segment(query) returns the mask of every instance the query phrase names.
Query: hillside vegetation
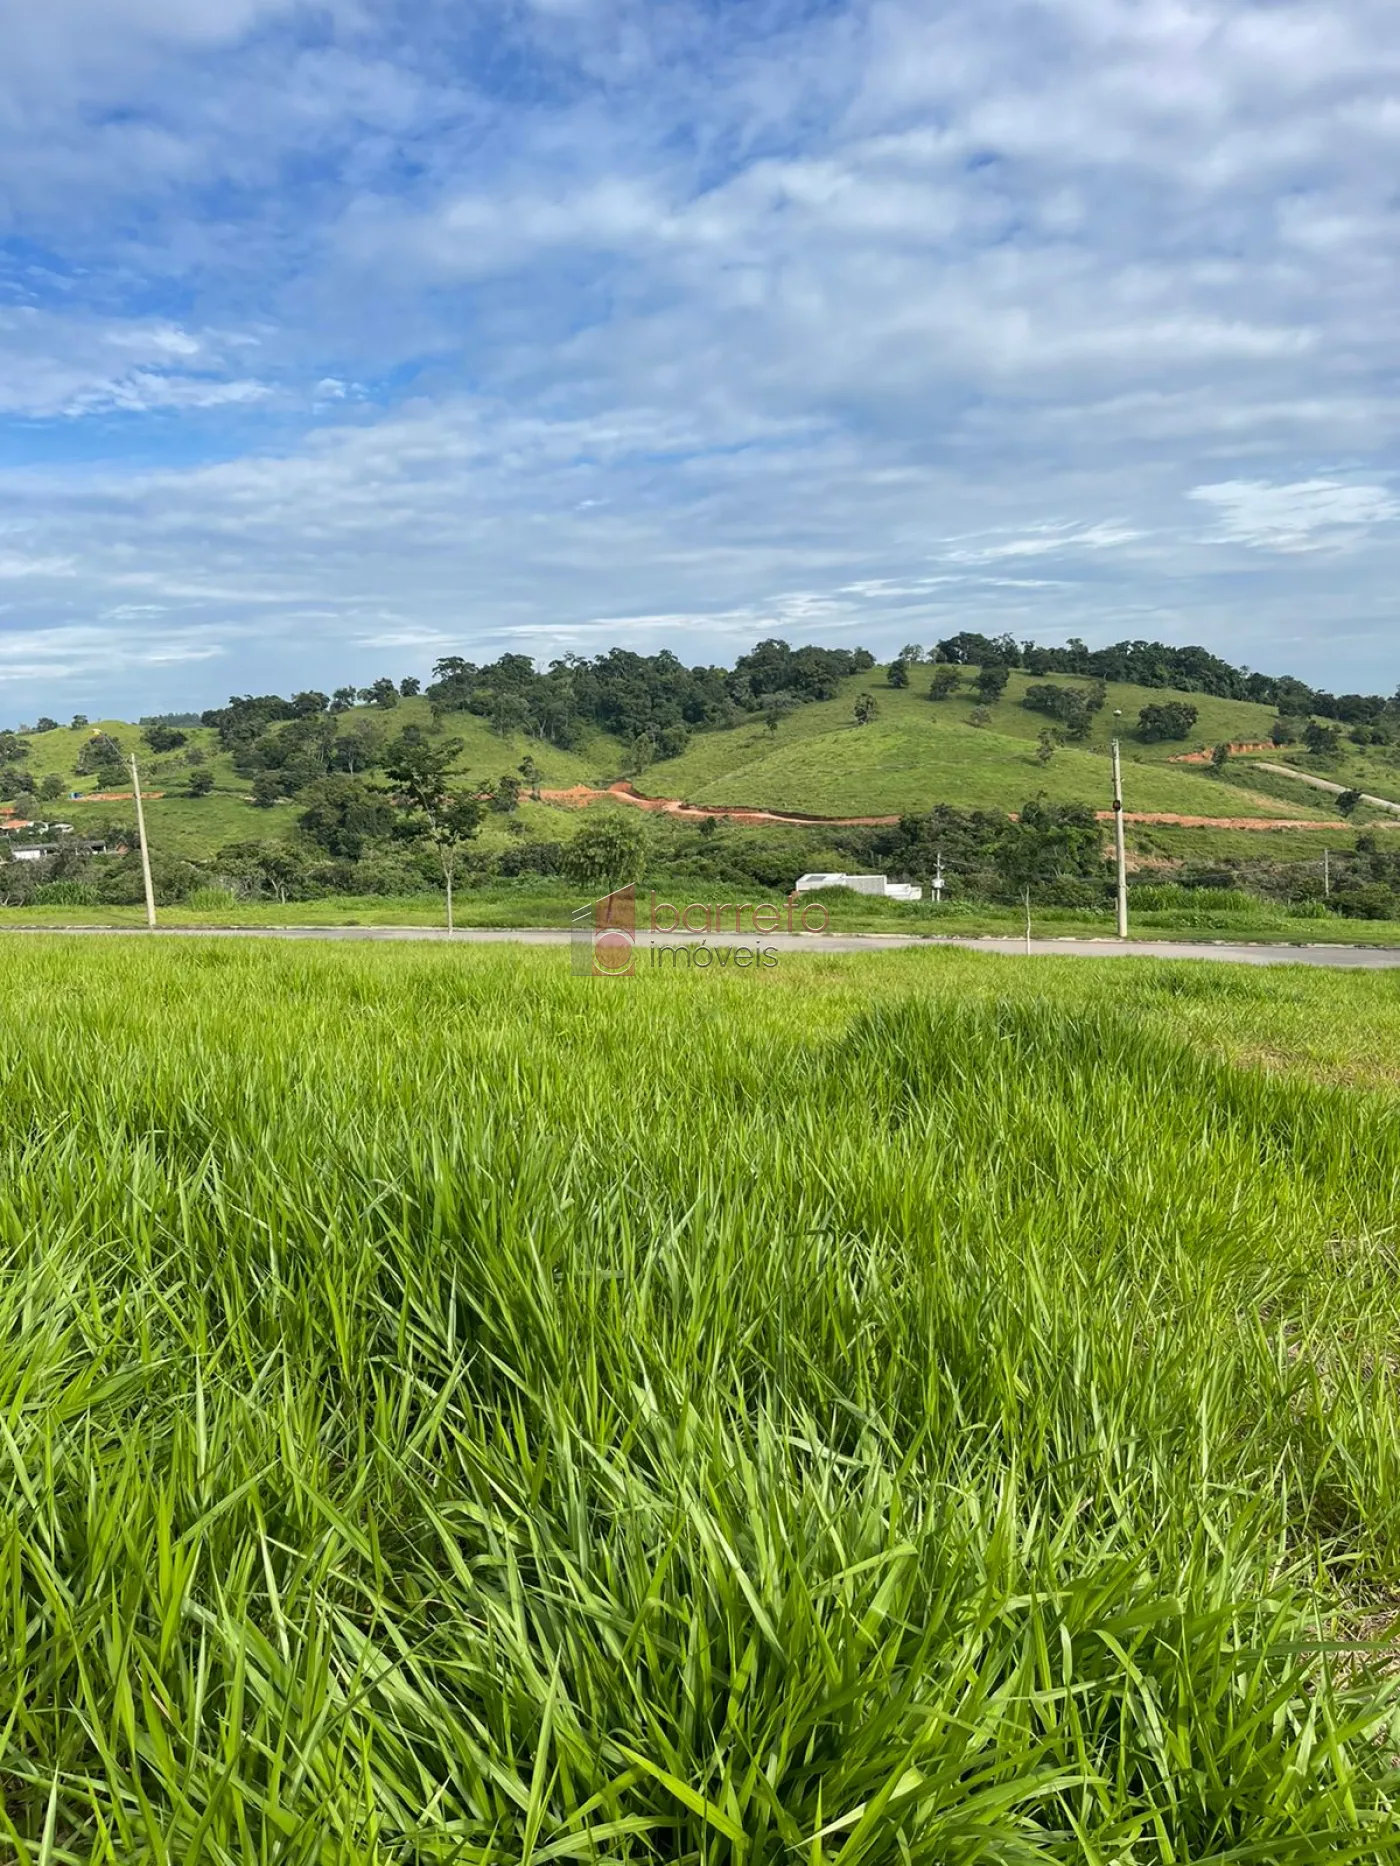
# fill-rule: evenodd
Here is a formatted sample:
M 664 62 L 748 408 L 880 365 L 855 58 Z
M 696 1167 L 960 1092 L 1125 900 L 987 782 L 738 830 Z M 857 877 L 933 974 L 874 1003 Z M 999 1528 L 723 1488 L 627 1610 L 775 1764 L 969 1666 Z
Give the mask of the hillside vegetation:
M 116 718 L 24 735 L 31 748 L 25 762 L 40 781 L 52 772 L 66 781 L 63 799 L 37 804 L 24 800 L 25 813 L 70 822 L 80 836 L 100 836 L 113 827 L 129 829 L 135 813 L 131 801 L 89 802 L 67 796 L 69 790 L 97 791 L 96 778 L 73 775 L 82 749 L 95 732 L 104 732 L 138 755 L 143 792 L 163 792 L 146 803 L 147 825 L 152 841 L 173 855 L 196 859 L 212 857 L 222 846 L 253 838 L 287 839 L 296 836 L 297 803 L 289 797 L 263 808 L 253 803 L 250 776 L 236 770 L 232 756 L 221 748 L 216 730 L 202 726 L 182 727 L 187 744 L 168 754 L 151 753 L 140 725 Z M 609 777 L 620 761 L 620 748 L 604 734 L 596 735 L 587 752 L 566 751 L 515 730 L 498 731 L 486 720 L 471 714 L 447 714 L 440 721 L 442 731 L 463 741 L 462 770 L 466 777 L 490 781 L 503 774 L 514 774 L 527 754 L 535 759 L 545 785 L 564 787 Z M 413 725 L 428 731 L 436 725 L 426 699 L 410 699 L 383 716 L 376 709 L 358 708 L 337 718 L 342 732 L 369 716 L 389 734 Z M 214 788 L 202 798 L 185 795 L 194 771 L 210 771 Z
M 1050 801 L 1105 808 L 1111 798 L 1106 746 L 1116 727 L 1123 735 L 1125 800 L 1129 810 L 1325 820 L 1333 813 L 1318 795 L 1280 781 L 1256 791 L 1243 778 L 1227 787 L 1204 769 L 1170 764 L 1173 754 L 1217 739 L 1266 737 L 1270 708 L 1193 694 L 1200 717 L 1189 741 L 1141 744 L 1131 730 L 1141 706 L 1163 698 L 1163 690 L 1111 684 L 1085 745 L 1061 745 L 1047 764 L 1037 761 L 1036 741 L 1047 720 L 1019 703 L 1032 677 L 1015 673 L 984 727 L 969 723 L 978 699 L 969 687 L 947 702 L 927 699 L 927 670 L 919 669 L 909 690 L 891 689 L 881 669 L 843 678 L 837 696 L 785 712 L 775 734 L 751 715 L 737 726 L 694 732 L 681 756 L 654 763 L 633 778 L 643 793 L 713 806 L 752 807 L 824 816 L 887 815 L 925 811 L 940 803 L 1011 813 L 1040 792 Z M 107 719 L 28 735 L 27 763 L 38 780 L 55 773 L 69 790 L 95 791 L 96 779 L 73 775 L 84 744 L 99 730 L 140 755 L 143 789 L 165 793 L 146 805 L 151 840 L 173 855 L 206 860 L 226 845 L 253 838 L 292 839 L 299 810 L 293 798 L 260 807 L 251 801 L 252 786 L 210 727 L 185 727 L 186 745 L 165 755 L 150 752 L 138 724 Z M 616 737 L 595 730 L 570 751 L 471 713 L 432 715 L 426 699 L 404 700 L 379 722 L 386 732 L 435 727 L 463 741 L 462 770 L 488 782 L 534 758 L 546 789 L 607 784 L 628 768 L 627 748 Z M 131 802 L 91 802 L 65 797 L 37 807 L 39 815 L 68 821 L 85 837 L 131 826 Z M 520 812 L 527 836 L 568 837 L 577 826 L 577 814 L 528 804 Z M 873 693 L 880 709 L 872 724 L 857 727 L 851 713 L 858 693 Z M 205 797 L 185 796 L 193 770 L 209 771 L 214 787 Z M 375 711 L 358 707 L 338 717 L 342 733 Z M 505 834 L 500 824 L 487 822 L 487 843 Z
M 637 782 L 648 794 L 674 796 L 699 804 L 755 807 L 831 816 L 925 811 L 940 803 L 1010 812 L 1041 791 L 1051 801 L 1107 808 L 1112 798 L 1107 746 L 1117 731 L 1123 742 L 1125 804 L 1128 809 L 1209 816 L 1268 816 L 1321 820 L 1330 813 L 1300 787 L 1297 803 L 1258 792 L 1223 787 L 1205 768 L 1171 764 L 1173 755 L 1219 741 L 1265 739 L 1275 713 L 1262 705 L 1109 683 L 1084 745 L 1061 745 L 1044 764 L 1036 756 L 1038 734 L 1051 722 L 1020 703 L 1034 677 L 1014 672 L 1002 699 L 985 708 L 969 684 L 945 702 L 926 697 L 931 669 L 920 667 L 906 690 L 888 687 L 883 669 L 842 681 L 839 696 L 786 713 L 773 733 L 760 722 L 694 736 L 682 757 L 653 765 Z M 1144 744 L 1133 733 L 1140 708 L 1172 698 L 1188 699 L 1200 716 L 1188 740 Z M 852 715 L 860 693 L 873 694 L 879 708 L 874 722 L 860 727 Z M 990 716 L 986 726 L 971 723 L 979 708 Z

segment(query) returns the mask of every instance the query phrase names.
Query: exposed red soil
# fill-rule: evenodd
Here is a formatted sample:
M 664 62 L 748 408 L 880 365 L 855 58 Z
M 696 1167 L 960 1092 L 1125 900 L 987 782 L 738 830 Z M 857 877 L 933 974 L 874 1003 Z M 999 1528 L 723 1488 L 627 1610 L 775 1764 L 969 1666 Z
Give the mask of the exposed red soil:
M 102 792 L 86 793 L 78 798 L 70 798 L 62 800 L 68 802 L 79 801 L 83 802 L 96 801 L 134 801 L 134 793 L 123 791 L 104 791 Z M 164 798 L 165 793 L 151 790 L 140 793 L 143 801 Z
M 1226 748 L 1231 755 L 1254 753 L 1264 751 L 1274 751 L 1278 749 L 1272 741 L 1248 742 L 1229 742 Z M 1212 763 L 1214 748 L 1206 748 L 1195 752 L 1172 755 L 1167 762 L 1179 764 L 1207 764 Z
M 607 800 L 629 804 L 644 810 L 692 819 L 719 818 L 739 823 L 771 823 L 798 826 L 892 826 L 901 819 L 894 815 L 827 817 L 801 813 L 782 813 L 753 808 L 693 805 L 676 799 L 646 797 L 624 780 L 602 790 L 581 784 L 562 790 L 541 790 L 538 797 L 545 802 L 576 808 Z M 1317 828 L 1344 829 L 1345 823 L 1318 820 L 1200 816 L 1161 812 L 1124 812 L 1124 822 L 1147 825 L 1220 828 L 1258 831 Z M 1113 811 L 1096 811 L 1099 821 L 1112 822 Z
M 579 784 L 564 790 L 542 790 L 539 794 L 542 801 L 573 807 L 582 807 L 604 800 L 623 802 L 648 811 L 691 819 L 720 818 L 739 823 L 773 823 L 790 825 L 889 826 L 899 822 L 898 816 L 825 817 L 800 813 L 780 813 L 754 808 L 692 805 L 676 799 L 643 797 L 629 782 L 621 781 L 603 790 Z
M 1349 826 L 1340 820 L 1256 818 L 1252 817 L 1215 817 L 1162 812 L 1135 813 L 1124 811 L 1124 822 L 1148 825 L 1213 828 L 1258 831 L 1313 829 L 1345 830 Z M 1112 821 L 1113 811 L 1100 811 L 1095 813 L 1100 821 Z

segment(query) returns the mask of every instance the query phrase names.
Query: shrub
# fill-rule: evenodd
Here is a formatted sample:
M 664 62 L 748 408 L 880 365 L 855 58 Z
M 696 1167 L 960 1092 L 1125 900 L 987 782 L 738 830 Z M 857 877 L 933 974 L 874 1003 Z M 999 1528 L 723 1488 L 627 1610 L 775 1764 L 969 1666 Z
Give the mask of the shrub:
M 194 888 L 188 896 L 185 904 L 194 911 L 215 913 L 228 911 L 237 905 L 237 898 L 229 888 L 207 883 Z
M 1333 910 L 1346 918 L 1366 920 L 1385 920 L 1395 918 L 1397 914 L 1396 898 L 1392 888 L 1382 883 L 1365 883 L 1336 891 L 1332 896 Z
M 35 888 L 31 897 L 33 904 L 41 906 L 59 906 L 88 907 L 97 904 L 98 897 L 95 889 L 87 883 L 72 879 L 58 879 L 41 883 Z

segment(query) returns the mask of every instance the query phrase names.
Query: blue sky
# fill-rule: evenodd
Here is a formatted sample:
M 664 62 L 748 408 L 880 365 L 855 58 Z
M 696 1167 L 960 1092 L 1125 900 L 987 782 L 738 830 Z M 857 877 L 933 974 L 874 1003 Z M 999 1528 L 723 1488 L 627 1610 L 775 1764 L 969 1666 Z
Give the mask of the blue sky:
M 474 0 L 470 6 L 345 0 L 0 0 L 0 713 L 154 710 L 217 702 L 227 693 L 425 673 L 437 655 L 671 647 L 689 662 L 728 657 L 767 633 L 889 651 L 966 627 L 1038 638 L 1199 640 L 1248 665 L 1387 692 L 1400 681 L 1396 202 L 1400 157 L 1400 18 L 1380 0 L 1254 5 L 1231 0 L 952 0 Z

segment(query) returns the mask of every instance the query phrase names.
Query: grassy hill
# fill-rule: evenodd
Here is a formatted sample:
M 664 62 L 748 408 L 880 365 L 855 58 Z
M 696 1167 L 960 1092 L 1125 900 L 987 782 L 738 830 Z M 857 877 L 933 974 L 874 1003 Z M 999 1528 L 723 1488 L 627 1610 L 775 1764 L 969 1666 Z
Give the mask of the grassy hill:
M 1020 704 L 1032 677 L 1015 673 L 984 727 L 970 723 L 978 702 L 970 687 L 947 702 L 927 699 L 928 673 L 920 668 L 910 689 L 887 688 L 883 669 L 846 681 L 838 698 L 801 708 L 783 719 L 775 735 L 759 721 L 726 732 L 695 735 L 683 756 L 651 767 L 638 786 L 650 794 L 676 796 L 697 804 L 742 805 L 836 816 L 925 810 L 937 804 L 1011 811 L 1042 790 L 1051 800 L 1107 807 L 1112 793 L 1107 749 L 1116 729 L 1123 740 L 1125 801 L 1128 809 L 1197 815 L 1323 818 L 1329 814 L 1316 795 L 1288 799 L 1240 787 L 1247 779 L 1225 786 L 1206 769 L 1172 764 L 1173 755 L 1221 740 L 1263 739 L 1274 716 L 1271 708 L 1114 684 L 1085 747 L 1061 747 L 1046 765 L 1035 756 L 1038 734 L 1050 721 Z M 1146 745 L 1133 736 L 1139 709 L 1147 703 L 1180 697 L 1197 706 L 1200 714 L 1192 741 Z M 855 697 L 862 690 L 875 694 L 880 712 L 875 722 L 859 728 L 851 716 Z
M 75 765 L 86 741 L 97 731 L 106 732 L 139 758 L 148 829 L 152 842 L 175 856 L 206 856 L 232 841 L 282 838 L 292 834 L 299 806 L 291 800 L 262 808 L 250 802 L 251 780 L 235 771 L 213 728 L 186 728 L 187 746 L 163 756 L 149 752 L 138 724 L 116 719 L 93 719 L 88 726 L 25 734 L 32 749 L 25 762 L 40 780 L 52 773 L 65 779 L 65 797 L 36 806 L 40 818 L 71 822 L 80 836 L 100 836 L 111 826 L 130 826 L 134 813 L 131 801 L 99 802 L 70 797 L 67 792 L 95 793 L 96 779 L 75 776 Z M 469 773 L 487 780 L 515 771 L 527 753 L 535 758 L 549 787 L 601 781 L 614 773 L 621 757 L 620 746 L 600 734 L 583 753 L 564 752 L 518 733 L 499 737 L 483 719 L 465 714 L 447 716 L 443 729 L 464 741 L 463 765 Z M 432 715 L 425 699 L 405 701 L 381 717 L 387 733 L 412 724 L 429 727 Z M 214 790 L 199 799 L 183 794 L 195 768 L 208 769 L 214 776 Z M 187 754 L 192 749 L 203 754 L 203 766 L 191 765 Z M 525 812 L 527 819 L 547 814 L 539 807 Z
M 1107 745 L 1116 728 L 1124 741 L 1124 797 L 1129 810 L 1325 821 L 1333 814 L 1325 797 L 1282 779 L 1251 781 L 1245 762 L 1237 761 L 1225 783 L 1205 769 L 1169 763 L 1174 754 L 1222 739 L 1262 739 L 1273 717 L 1271 708 L 1187 695 L 1200 714 L 1192 741 L 1143 746 L 1133 735 L 1140 706 L 1173 695 L 1125 685 L 1111 686 L 1086 746 L 1060 748 L 1046 765 L 1036 759 L 1036 738 L 1047 720 L 1019 703 L 1031 677 L 1015 673 L 984 727 L 970 723 L 977 701 L 971 688 L 938 704 L 927 699 L 928 669 L 919 669 L 909 690 L 890 689 L 880 668 L 845 682 L 838 697 L 785 715 L 776 734 L 754 719 L 728 730 L 695 734 L 681 757 L 652 765 L 638 783 L 646 793 L 713 805 L 754 806 L 826 816 L 884 815 L 927 809 L 939 803 L 1011 813 L 1034 795 L 1105 808 L 1111 796 Z M 92 837 L 133 821 L 131 801 L 88 801 L 97 780 L 74 775 L 78 758 L 90 733 L 104 730 L 141 758 L 143 789 L 163 793 L 146 804 L 151 841 L 170 854 L 201 858 L 234 841 L 291 837 L 300 808 L 294 801 L 256 807 L 249 778 L 236 772 L 211 728 L 187 728 L 187 746 L 166 755 L 152 755 L 137 724 L 107 719 L 30 735 L 29 769 L 63 779 L 65 797 L 38 810 Z M 485 780 L 515 771 L 527 753 L 536 759 L 548 788 L 608 783 L 625 770 L 624 747 L 606 735 L 596 734 L 580 752 L 565 752 L 518 733 L 500 737 L 477 715 L 458 714 L 444 720 L 444 730 L 464 740 L 464 768 Z M 578 813 L 526 803 L 508 830 L 505 818 L 489 817 L 482 836 L 485 850 L 518 835 L 565 839 L 582 820 Z M 1384 795 L 1396 790 L 1395 773 L 1350 748 L 1339 769 Z M 386 732 L 432 723 L 428 702 L 417 698 L 381 715 Z M 864 728 L 853 724 L 853 700 L 864 689 L 876 694 L 880 715 Z M 185 795 L 192 769 L 210 771 L 215 788 L 199 799 Z

